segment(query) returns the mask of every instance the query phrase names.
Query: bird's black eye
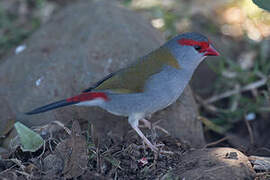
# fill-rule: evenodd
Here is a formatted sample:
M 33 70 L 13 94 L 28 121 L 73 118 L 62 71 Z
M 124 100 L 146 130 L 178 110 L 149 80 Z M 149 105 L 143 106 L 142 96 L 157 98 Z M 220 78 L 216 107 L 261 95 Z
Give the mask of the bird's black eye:
M 203 48 L 201 46 L 195 45 L 194 48 L 196 51 L 199 51 Z

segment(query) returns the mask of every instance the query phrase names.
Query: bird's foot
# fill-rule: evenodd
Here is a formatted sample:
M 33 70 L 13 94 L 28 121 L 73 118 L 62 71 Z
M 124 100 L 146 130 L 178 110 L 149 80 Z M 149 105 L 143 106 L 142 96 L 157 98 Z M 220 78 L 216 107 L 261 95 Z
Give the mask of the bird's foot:
M 165 134 L 170 135 L 168 131 L 158 125 L 161 121 L 162 120 L 157 121 L 153 123 L 152 123 L 146 119 L 142 119 L 139 121 L 143 122 L 144 125 L 141 127 L 145 127 L 151 130 L 152 129 L 158 129 L 165 133 Z
M 171 151 L 162 150 L 162 146 L 163 147 L 166 145 L 164 144 L 160 143 L 162 144 L 155 144 L 157 145 L 150 144 L 152 145 L 148 144 L 146 145 L 154 152 L 158 154 L 160 153 L 161 154 L 175 154 Z M 143 141 L 145 144 L 147 143 Z
M 172 154 L 170 155 L 175 154 L 171 151 L 160 150 L 160 153 L 163 154 Z
M 167 151 L 159 150 L 159 148 L 151 143 L 145 136 L 139 128 L 138 125 L 138 121 L 140 116 L 137 117 L 136 114 L 134 115 L 129 117 L 129 122 L 131 126 L 137 133 L 142 139 L 145 144 L 153 151 L 158 154 L 161 153 L 170 153 Z M 149 124 L 150 123 L 146 120 L 143 120 L 141 121 L 148 122 L 148 123 L 145 123 L 149 125 Z M 153 127 L 153 126 L 149 126 L 152 127 Z M 151 122 L 150 124 L 151 125 Z
M 148 143 L 147 145 L 153 152 L 158 153 L 160 151 L 159 148 L 151 143 Z M 144 143 L 146 143 L 145 140 Z
M 141 127 L 145 127 L 151 130 L 156 130 L 156 129 L 160 130 L 166 134 L 169 135 L 169 132 L 163 128 L 158 125 L 159 124 L 161 120 L 157 121 L 153 123 L 151 123 L 151 122 L 144 118 L 139 121 L 143 122 L 143 126 Z M 150 149 L 156 153 L 167 154 L 173 154 L 173 152 L 169 151 L 162 150 L 161 148 L 165 146 L 164 144 L 159 144 L 155 145 L 151 144 L 151 148 L 149 144 L 147 144 Z M 146 143 L 145 140 L 144 142 Z

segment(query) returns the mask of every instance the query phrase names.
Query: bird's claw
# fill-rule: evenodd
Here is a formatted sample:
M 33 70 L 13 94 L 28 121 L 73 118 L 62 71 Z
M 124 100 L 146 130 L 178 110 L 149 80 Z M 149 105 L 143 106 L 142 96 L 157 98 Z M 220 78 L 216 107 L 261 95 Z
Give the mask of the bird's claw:
M 162 144 L 157 144 L 155 145 L 150 145 L 152 146 L 148 145 L 148 146 L 154 153 L 159 154 L 175 154 L 171 151 L 167 151 L 160 149 L 166 145 Z M 145 145 L 145 142 L 142 143 Z
M 141 119 L 141 122 L 143 122 L 144 126 L 140 126 L 144 128 L 145 127 L 149 129 L 158 129 L 165 133 L 165 134 L 170 135 L 168 131 L 156 124 L 158 124 L 162 121 L 161 120 L 157 121 L 153 123 L 152 123 L 146 119 Z

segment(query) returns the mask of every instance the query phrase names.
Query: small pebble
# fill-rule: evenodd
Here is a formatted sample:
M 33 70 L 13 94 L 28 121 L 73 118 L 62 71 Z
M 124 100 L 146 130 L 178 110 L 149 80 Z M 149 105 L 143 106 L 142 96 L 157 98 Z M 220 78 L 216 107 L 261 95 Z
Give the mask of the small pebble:
M 15 50 L 15 54 L 18 54 L 22 52 L 26 49 L 26 45 L 22 45 L 18 46 Z
M 256 114 L 254 113 L 250 113 L 246 115 L 245 118 L 247 121 L 250 121 L 255 119 L 256 118 Z

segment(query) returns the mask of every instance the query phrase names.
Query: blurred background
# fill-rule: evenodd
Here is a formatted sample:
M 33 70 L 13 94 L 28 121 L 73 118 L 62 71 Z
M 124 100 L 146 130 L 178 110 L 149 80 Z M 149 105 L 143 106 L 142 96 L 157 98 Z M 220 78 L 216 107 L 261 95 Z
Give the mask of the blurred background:
M 238 148 L 248 154 L 270 155 L 270 97 L 270 83 L 269 79 L 270 69 L 270 13 L 259 8 L 250 0 L 131 0 L 117 0 L 124 6 L 141 14 L 156 28 L 162 32 L 165 38 L 169 39 L 177 34 L 188 31 L 196 31 L 206 35 L 210 39 L 221 54 L 221 57 L 210 58 L 202 64 L 196 72 L 191 83 L 194 94 L 197 101 L 200 113 L 200 119 L 204 125 L 205 135 L 207 142 L 214 142 L 220 146 L 229 146 Z M 50 21 L 50 18 L 58 11 L 65 6 L 74 2 L 71 0 L 0 0 L 0 64 L 2 59 L 14 49 L 19 50 L 18 47 L 23 48 L 23 41 L 42 25 Z

